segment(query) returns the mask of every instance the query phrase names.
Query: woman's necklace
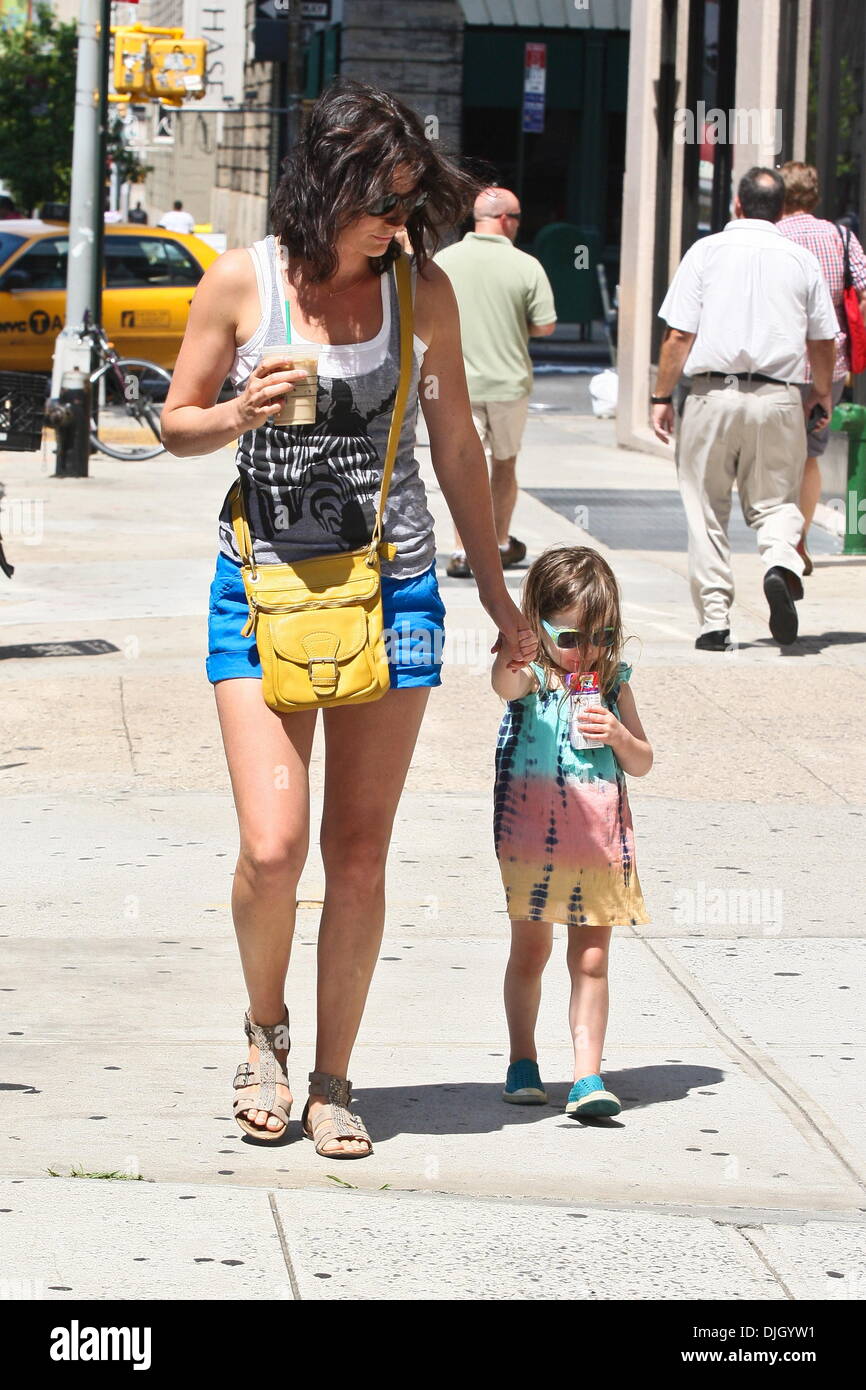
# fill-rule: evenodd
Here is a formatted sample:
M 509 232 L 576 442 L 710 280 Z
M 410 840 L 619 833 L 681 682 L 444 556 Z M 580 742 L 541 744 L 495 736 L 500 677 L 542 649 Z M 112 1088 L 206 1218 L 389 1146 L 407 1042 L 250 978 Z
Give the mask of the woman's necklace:
M 338 291 L 328 291 L 329 297 L 333 297 L 345 293 L 354 288 L 370 275 L 369 266 L 358 278 L 349 285 Z
M 361 274 L 360 276 L 342 289 L 337 291 L 326 291 L 329 298 L 338 296 L 348 292 L 368 278 L 371 272 L 368 266 Z M 287 284 L 291 282 L 289 270 L 289 259 L 287 255 L 284 261 L 286 280 Z

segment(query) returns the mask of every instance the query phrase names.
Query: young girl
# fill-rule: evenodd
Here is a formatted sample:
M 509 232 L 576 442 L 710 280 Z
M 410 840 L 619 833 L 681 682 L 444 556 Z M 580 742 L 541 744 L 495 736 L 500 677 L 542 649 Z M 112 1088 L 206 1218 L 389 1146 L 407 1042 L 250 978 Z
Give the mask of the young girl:
M 640 722 L 630 685 L 631 667 L 619 659 L 623 642 L 618 584 L 608 564 L 594 549 L 558 546 L 546 549 L 530 567 L 523 585 L 523 612 L 538 638 L 537 660 L 522 668 L 498 652 L 492 671 L 492 686 L 508 703 L 500 726 L 496 752 L 494 837 L 513 934 L 504 990 L 511 1049 L 503 1101 L 542 1105 L 548 1100 L 538 1070 L 534 1033 L 541 993 L 541 976 L 551 951 L 554 922 L 567 924 L 571 992 L 569 1016 L 574 1047 L 574 1078 L 565 1112 L 577 1116 L 618 1114 L 622 1106 L 599 1075 L 608 1011 L 607 960 L 612 926 L 648 922 L 635 863 L 632 822 L 624 773 L 640 777 L 650 770 L 654 755 Z M 568 675 L 597 671 L 604 708 L 587 711 L 577 720 L 581 734 L 603 745 L 590 750 L 572 747 Z

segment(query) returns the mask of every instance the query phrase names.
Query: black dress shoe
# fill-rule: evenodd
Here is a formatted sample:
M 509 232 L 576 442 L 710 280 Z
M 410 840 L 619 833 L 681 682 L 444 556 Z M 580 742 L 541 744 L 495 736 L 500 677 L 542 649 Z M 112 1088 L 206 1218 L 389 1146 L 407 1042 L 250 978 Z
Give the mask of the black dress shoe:
M 714 630 L 701 634 L 695 641 L 695 648 L 699 650 L 716 651 L 726 651 L 730 646 L 730 629 Z
M 795 600 L 803 597 L 802 583 L 796 574 L 780 566 L 773 566 L 766 571 L 763 583 L 764 592 L 770 608 L 769 624 L 771 635 L 781 645 L 789 645 L 796 640 L 798 633 L 798 618 L 795 606 Z

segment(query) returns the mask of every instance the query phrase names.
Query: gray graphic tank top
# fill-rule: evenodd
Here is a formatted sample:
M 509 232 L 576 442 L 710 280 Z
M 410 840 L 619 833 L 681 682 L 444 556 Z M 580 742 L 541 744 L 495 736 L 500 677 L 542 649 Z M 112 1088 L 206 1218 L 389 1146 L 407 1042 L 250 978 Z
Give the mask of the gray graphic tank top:
M 269 422 L 245 433 L 238 441 L 236 457 L 257 562 L 266 563 L 293 562 L 363 546 L 372 536 L 399 369 L 399 305 L 393 268 L 381 277 L 382 326 L 376 337 L 362 344 L 324 345 L 320 359 L 316 424 L 308 426 L 279 426 Z M 433 522 L 414 452 L 420 364 L 427 345 L 415 335 L 409 394 L 383 517 L 382 539 L 397 544 L 396 559 L 382 562 L 382 574 L 397 579 L 419 576 L 429 569 L 436 551 Z M 254 336 L 238 348 L 230 377 L 236 389 L 242 389 L 264 346 L 286 341 L 285 312 L 275 237 L 270 236 L 251 247 L 263 316 Z M 227 493 L 219 517 L 219 550 L 240 564 Z M 292 342 L 309 342 L 292 328 Z M 413 262 L 411 283 L 414 301 L 416 270 Z

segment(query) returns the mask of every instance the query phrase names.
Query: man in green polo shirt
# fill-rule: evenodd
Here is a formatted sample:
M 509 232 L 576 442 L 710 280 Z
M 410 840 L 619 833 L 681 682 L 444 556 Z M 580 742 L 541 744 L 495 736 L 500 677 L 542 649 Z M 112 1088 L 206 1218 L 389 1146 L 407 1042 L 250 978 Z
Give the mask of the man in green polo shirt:
M 462 349 L 473 417 L 480 436 L 491 457 L 491 487 L 494 517 L 504 568 L 525 558 L 526 545 L 508 533 L 517 495 L 516 463 L 528 411 L 533 376 L 527 338 L 552 334 L 556 324 L 555 304 L 549 280 L 537 259 L 513 246 L 521 216 L 518 198 L 506 188 L 493 186 L 480 193 L 473 210 L 475 230 L 434 256 L 453 284 L 460 315 Z M 447 568 L 448 576 L 466 578 L 472 574 L 456 531 L 455 548 Z

